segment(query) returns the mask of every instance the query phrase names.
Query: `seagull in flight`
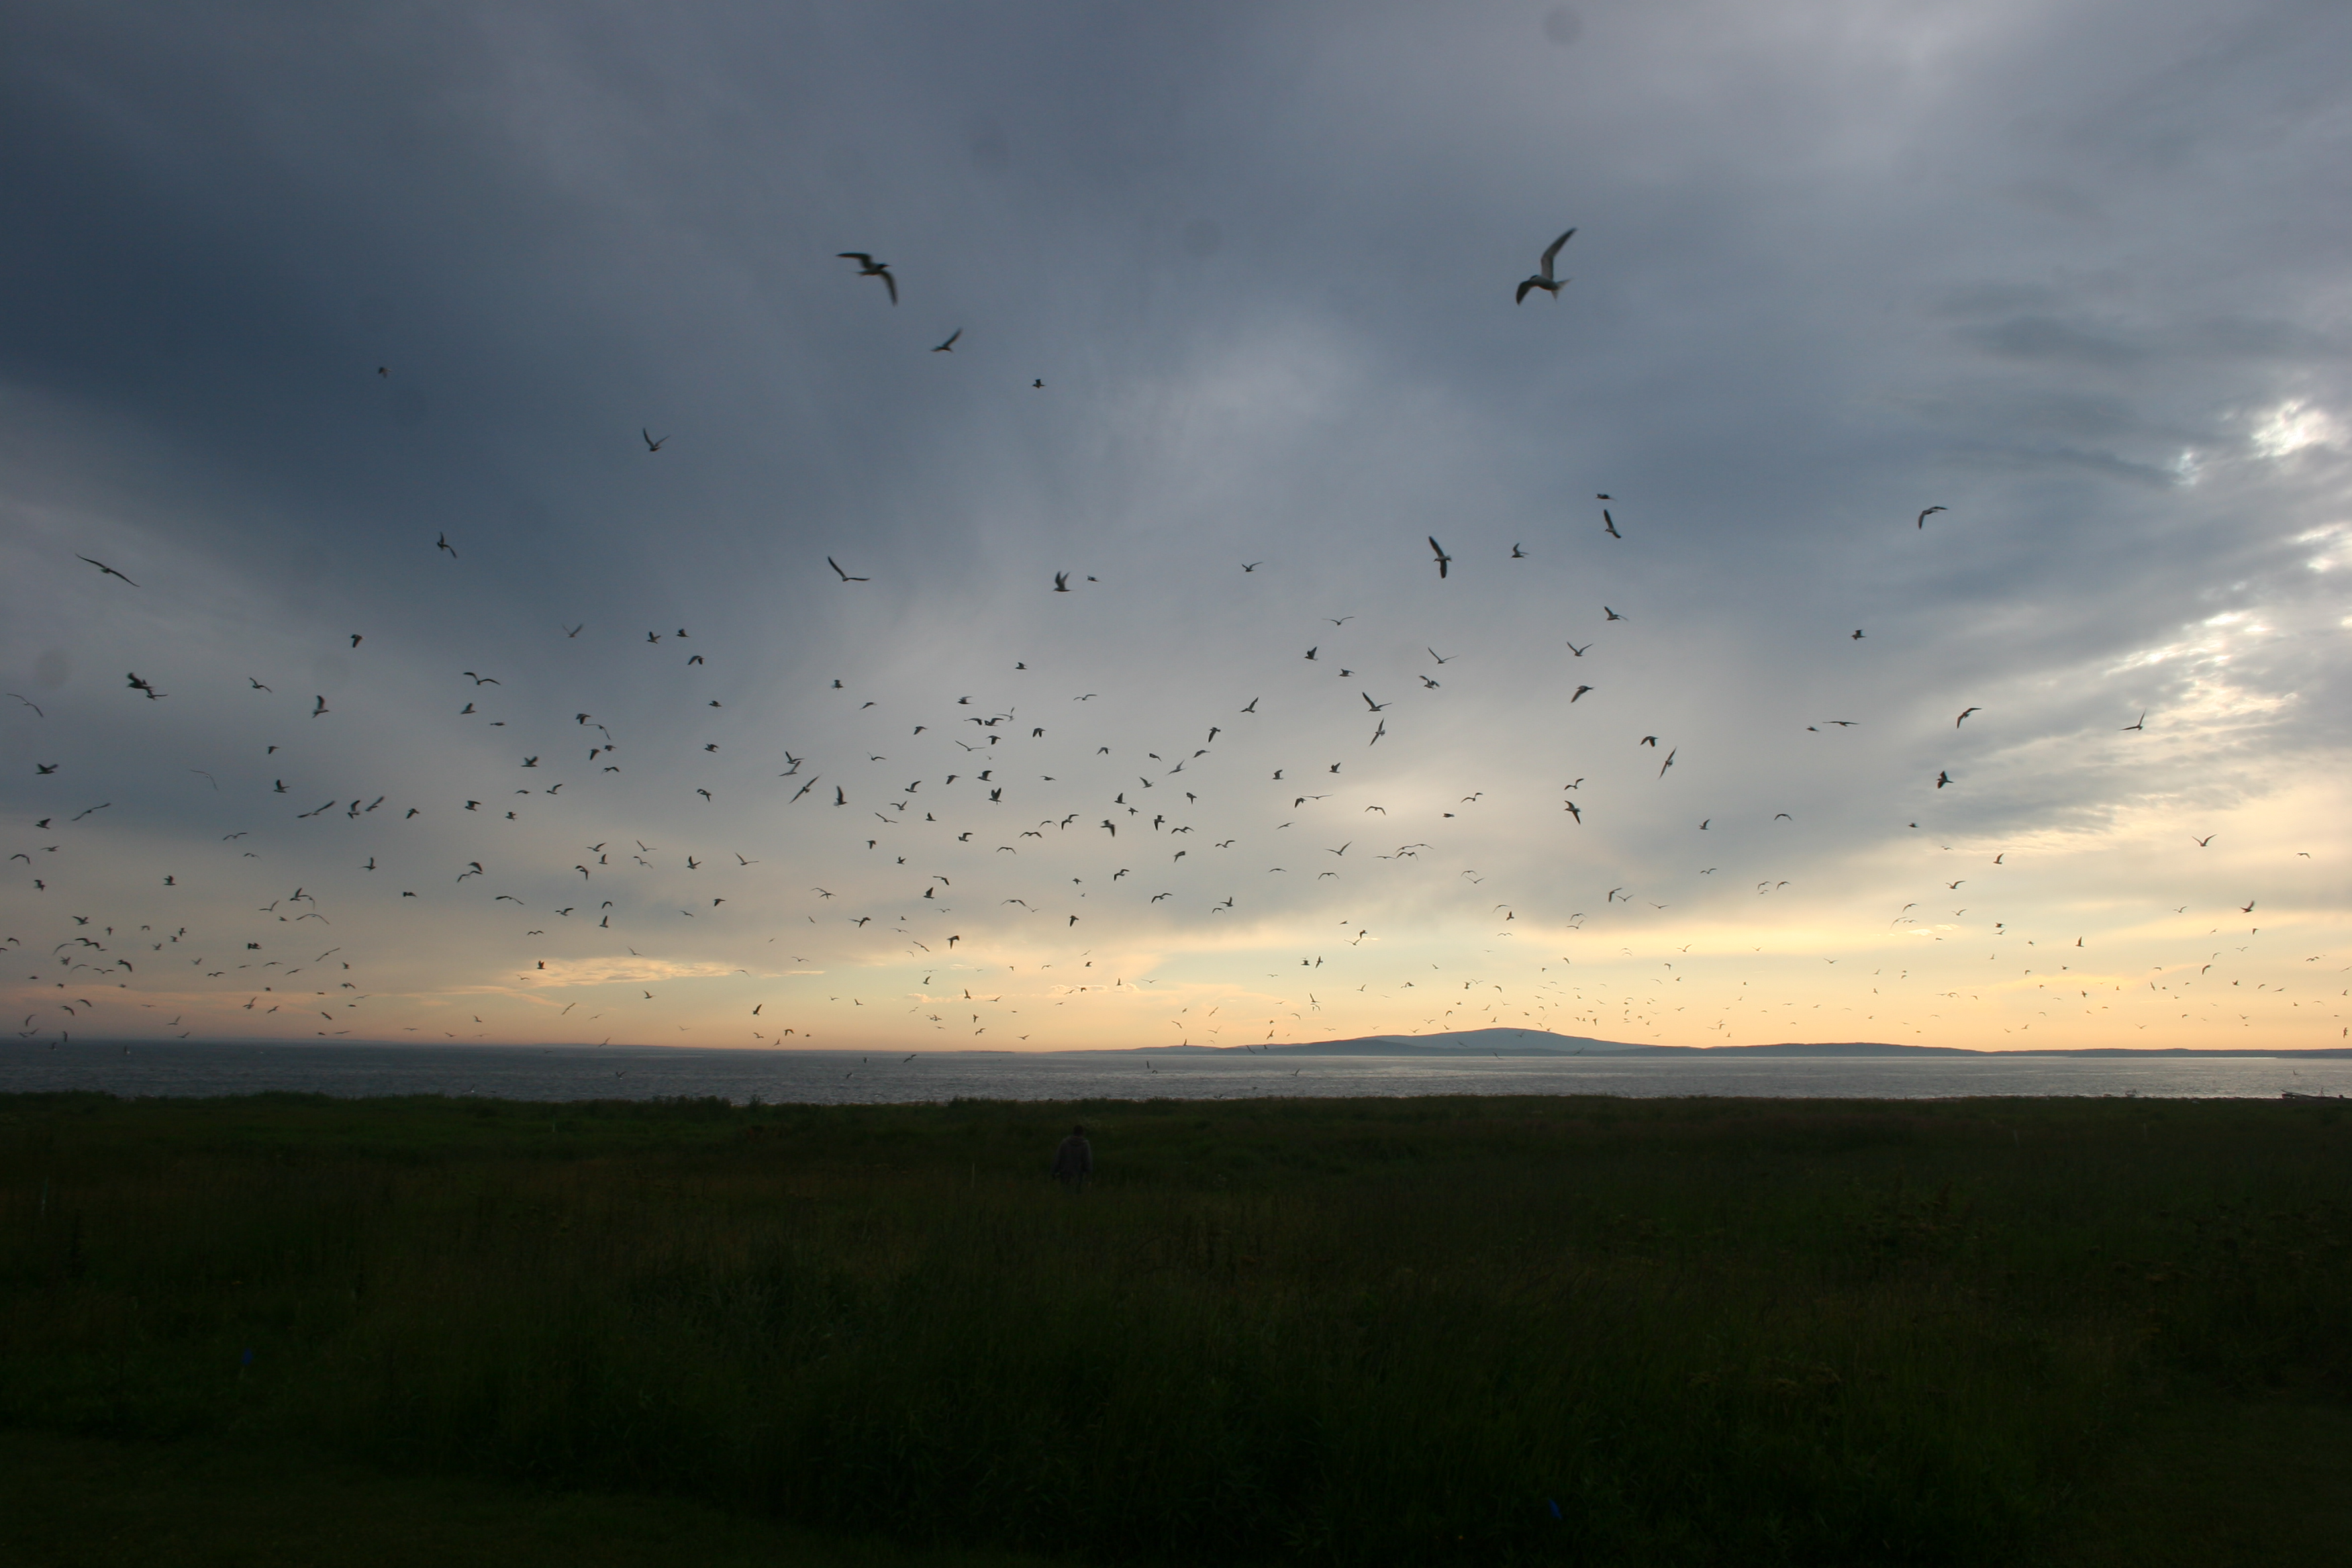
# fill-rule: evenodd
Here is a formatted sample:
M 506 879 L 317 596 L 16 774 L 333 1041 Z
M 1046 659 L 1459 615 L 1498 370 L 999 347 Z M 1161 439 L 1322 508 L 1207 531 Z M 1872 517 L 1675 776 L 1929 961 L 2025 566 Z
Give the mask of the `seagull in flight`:
M 883 279 L 893 305 L 898 303 L 895 279 L 888 269 L 888 264 L 876 261 L 871 255 L 866 253 L 845 252 L 837 254 L 837 258 L 856 260 L 860 265 L 860 277 L 877 277 Z
M 1446 578 L 1451 559 L 1432 535 L 1428 542 L 1435 556 L 1441 578 Z
M 650 452 L 657 452 L 669 437 L 655 438 L 651 437 L 648 429 L 641 427 L 641 437 L 646 442 Z
M 1923 531 L 1925 520 L 1927 516 L 1948 510 L 1946 507 L 1938 505 L 1927 508 L 1917 514 L 1916 524 L 1917 528 Z
M 2123 727 L 2119 732 L 2128 732 L 2144 730 L 2144 725 L 2146 711 L 2144 710 L 2133 726 Z
M 961 338 L 962 329 L 959 328 L 954 331 L 941 343 L 933 347 L 930 352 L 937 353 L 952 353 L 955 342 Z
M 832 557 L 828 556 L 826 561 L 844 583 L 869 581 L 868 577 L 854 576 L 846 573 Z
M 1567 279 L 1554 279 L 1554 264 L 1558 253 L 1577 230 L 1572 227 L 1556 238 L 1543 252 L 1538 271 L 1518 283 L 1514 303 L 1523 302 L 1527 293 L 1540 288 L 1556 300 L 1559 289 Z
M 446 539 L 446 532 L 442 532 L 437 535 L 436 542 L 436 551 L 446 552 L 451 554 L 453 560 L 457 558 L 457 553 Z
M 1966 718 L 1981 710 L 1976 706 L 1970 706 L 1963 710 L 1956 720 L 1956 729 L 1959 727 Z

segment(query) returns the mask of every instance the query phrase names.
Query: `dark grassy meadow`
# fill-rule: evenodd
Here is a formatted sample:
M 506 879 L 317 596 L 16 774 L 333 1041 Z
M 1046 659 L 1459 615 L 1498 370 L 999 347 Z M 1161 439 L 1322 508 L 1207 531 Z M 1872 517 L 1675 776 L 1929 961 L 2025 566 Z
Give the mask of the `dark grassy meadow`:
M 89 1527 L 147 1466 L 150 1497 L 250 1491 L 333 1493 L 340 1521 L 449 1507 L 541 1521 L 539 1534 L 478 1561 L 654 1562 L 579 1547 L 646 1532 L 738 1542 L 695 1560 L 975 1563 L 1019 1551 L 1063 1561 L 1203 1563 L 1956 1563 L 2294 1560 L 2305 1539 L 2342 1552 L 2352 1385 L 2345 1333 L 2352 1284 L 2352 1115 L 2335 1104 L 2125 1100 L 1884 1102 L 1498 1099 L 746 1108 L 699 1102 L 547 1104 L 267 1096 L 208 1102 L 0 1097 L 0 1449 L 22 1561 L 117 1562 Z M 1073 1116 L 1088 1122 L 1101 1174 L 1073 1200 L 1043 1175 Z

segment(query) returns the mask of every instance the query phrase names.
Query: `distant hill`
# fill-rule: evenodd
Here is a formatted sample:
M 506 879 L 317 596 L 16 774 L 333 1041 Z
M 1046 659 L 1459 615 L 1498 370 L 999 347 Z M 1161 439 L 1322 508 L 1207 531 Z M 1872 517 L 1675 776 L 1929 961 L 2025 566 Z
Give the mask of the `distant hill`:
M 1504 1056 L 1563 1056 L 1642 1053 L 1654 1048 L 1538 1030 L 1496 1027 L 1429 1035 L 1383 1035 L 1328 1041 L 1264 1047 L 1203 1047 L 1200 1046 L 1138 1047 L 1154 1054 L 1213 1052 L 1247 1052 L 1252 1054 L 1417 1057 Z
M 1423 1035 L 1382 1035 L 1290 1045 L 1216 1047 L 1197 1046 L 1135 1047 L 1151 1054 L 1192 1053 L 1424 1058 L 1602 1056 L 1643 1057 L 1699 1055 L 1801 1058 L 1884 1058 L 1997 1056 L 2138 1058 L 2178 1057 L 2352 1058 L 2352 1049 L 2338 1047 L 2289 1050 L 2094 1047 L 1980 1051 L 1962 1047 L 1915 1046 L 1879 1042 L 1794 1042 L 1758 1045 L 1707 1047 L 1637 1045 L 1531 1029 L 1493 1027 Z

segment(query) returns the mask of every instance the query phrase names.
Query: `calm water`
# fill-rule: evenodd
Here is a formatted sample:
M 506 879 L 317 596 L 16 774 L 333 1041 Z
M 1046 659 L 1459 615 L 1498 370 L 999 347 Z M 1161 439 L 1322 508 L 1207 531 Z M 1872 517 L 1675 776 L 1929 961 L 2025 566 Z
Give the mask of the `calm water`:
M 161 1044 L 133 1046 L 79 1044 L 0 1048 L 0 1092 L 98 1090 L 123 1096 L 205 1096 L 287 1090 L 348 1096 L 442 1094 L 549 1100 L 684 1096 L 820 1103 L 909 1102 L 956 1099 L 1043 1100 L 1467 1094 L 1580 1094 L 1899 1099 L 1996 1095 L 2275 1098 L 2284 1089 L 2352 1095 L 2352 1059 L 1947 1058 L 1416 1058 L 1160 1056 L 1083 1052 L 1034 1055 L 927 1052 L 911 1059 L 852 1053 L 666 1048 Z

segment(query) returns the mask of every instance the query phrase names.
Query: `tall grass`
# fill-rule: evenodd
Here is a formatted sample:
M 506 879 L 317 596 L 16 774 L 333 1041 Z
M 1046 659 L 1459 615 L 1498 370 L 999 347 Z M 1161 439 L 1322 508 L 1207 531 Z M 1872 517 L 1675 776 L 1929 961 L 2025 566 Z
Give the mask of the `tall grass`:
M 1102 1174 L 1075 1199 L 1043 1176 L 1070 1107 L 731 1108 L 716 1102 L 562 1106 L 265 1098 L 202 1103 L 0 1100 L 0 1422 L 102 1434 L 289 1436 L 405 1465 L 697 1496 L 814 1525 L 1120 1560 L 1339 1563 L 1952 1563 L 2014 1560 L 2063 1514 L 2108 1434 L 2160 1387 L 2352 1389 L 2339 1332 L 2352 1269 L 2345 1178 L 2352 1122 L 2328 1107 L 2105 1101 L 1880 1105 L 1517 1100 L 1087 1106 Z

